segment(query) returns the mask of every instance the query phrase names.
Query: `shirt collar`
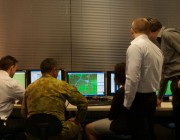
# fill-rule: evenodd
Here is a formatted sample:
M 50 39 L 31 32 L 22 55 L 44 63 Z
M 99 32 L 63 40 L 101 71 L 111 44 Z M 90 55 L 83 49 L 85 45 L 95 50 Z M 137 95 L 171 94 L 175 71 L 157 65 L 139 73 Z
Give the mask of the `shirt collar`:
M 41 75 L 43 76 L 41 77 L 52 77 L 49 73 L 45 73 Z
M 0 70 L 1 75 L 3 75 L 3 77 L 7 78 L 11 78 L 7 72 L 3 70 Z
M 145 34 L 142 34 L 138 36 L 133 40 L 132 39 L 131 44 L 135 43 L 137 40 L 144 38 L 148 38 L 149 37 Z
M 163 32 L 166 27 L 164 25 L 160 30 L 157 36 L 156 40 L 157 40 L 159 44 L 161 44 L 161 40 Z

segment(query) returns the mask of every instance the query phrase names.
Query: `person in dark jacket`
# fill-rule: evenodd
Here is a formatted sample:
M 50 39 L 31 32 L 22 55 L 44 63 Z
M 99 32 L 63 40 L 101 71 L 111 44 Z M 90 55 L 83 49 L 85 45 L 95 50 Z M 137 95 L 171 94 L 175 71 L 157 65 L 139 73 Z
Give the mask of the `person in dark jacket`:
M 162 72 L 162 76 L 160 84 L 160 88 L 157 97 L 157 106 L 161 108 L 161 103 L 167 87 L 168 81 L 171 81 L 171 85 L 170 85 L 172 93 L 172 97 L 173 113 L 175 121 L 175 128 L 176 140 L 180 140 L 180 92 L 180 31 L 174 28 L 164 27 L 158 19 L 154 18 L 147 18 L 150 24 L 150 29 L 149 38 L 159 46 L 164 56 L 163 68 Z
M 124 133 L 125 131 L 129 131 L 128 124 L 128 114 L 126 111 L 124 105 L 123 107 L 124 95 L 125 89 L 124 91 L 125 77 L 125 63 L 119 63 L 115 65 L 115 82 L 119 87 L 119 89 L 118 89 L 113 97 L 113 98 L 108 118 L 101 119 L 90 123 L 85 126 L 85 130 L 87 139 L 90 140 L 96 140 L 100 139 L 103 135 L 108 134 L 113 134 L 117 132 L 120 133 Z

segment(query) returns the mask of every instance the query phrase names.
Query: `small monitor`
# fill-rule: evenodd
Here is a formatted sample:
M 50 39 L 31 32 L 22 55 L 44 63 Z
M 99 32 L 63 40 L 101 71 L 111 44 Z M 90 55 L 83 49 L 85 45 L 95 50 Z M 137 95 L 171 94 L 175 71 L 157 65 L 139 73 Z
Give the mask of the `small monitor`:
M 116 84 L 115 83 L 115 79 L 114 81 L 115 75 L 114 71 L 107 71 L 107 96 L 113 96 L 118 89 L 118 85 Z
M 72 85 L 76 87 L 77 87 L 78 91 L 84 96 L 88 97 L 101 96 L 105 96 L 105 72 L 86 71 L 76 72 L 78 71 L 70 71 L 66 73 L 67 78 L 67 82 Z
M 31 83 L 38 79 L 42 76 L 41 70 L 37 69 L 35 70 L 30 70 L 29 73 L 29 79 L 30 77 L 29 81 L 30 79 L 29 83 Z M 57 79 L 59 80 L 63 80 L 63 70 L 60 69 L 58 73 Z
M 172 93 L 170 87 L 171 83 L 170 79 L 167 84 L 166 90 L 164 96 L 167 97 L 172 96 Z
M 23 87 L 26 88 L 26 71 L 24 70 L 17 70 L 14 75 L 13 78 L 15 80 Z
M 170 79 L 167 84 L 165 92 L 163 98 L 164 101 L 168 101 L 170 99 L 168 98 L 172 96 L 172 92 L 170 88 L 171 83 Z M 156 91 L 156 95 L 158 95 L 158 91 Z

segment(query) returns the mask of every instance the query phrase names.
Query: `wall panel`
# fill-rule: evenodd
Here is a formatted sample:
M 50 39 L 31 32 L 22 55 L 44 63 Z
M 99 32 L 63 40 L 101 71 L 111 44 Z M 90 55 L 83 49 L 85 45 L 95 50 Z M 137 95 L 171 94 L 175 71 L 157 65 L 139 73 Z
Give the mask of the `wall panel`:
M 39 65 L 42 60 L 47 57 L 52 57 L 57 59 L 60 67 L 66 70 L 103 70 L 101 71 L 113 70 L 114 64 L 125 61 L 126 50 L 129 45 L 131 40 L 130 31 L 131 23 L 134 18 L 141 17 L 153 17 L 157 18 L 165 25 L 169 27 L 174 27 L 180 29 L 180 15 L 179 17 L 180 9 L 180 0 L 172 0 L 170 3 L 169 0 L 110 0 L 20 0 L 16 1 L 8 0 L 0 0 L 0 57 L 7 54 L 13 55 L 20 61 L 19 66 L 20 69 L 24 69 L 39 68 Z

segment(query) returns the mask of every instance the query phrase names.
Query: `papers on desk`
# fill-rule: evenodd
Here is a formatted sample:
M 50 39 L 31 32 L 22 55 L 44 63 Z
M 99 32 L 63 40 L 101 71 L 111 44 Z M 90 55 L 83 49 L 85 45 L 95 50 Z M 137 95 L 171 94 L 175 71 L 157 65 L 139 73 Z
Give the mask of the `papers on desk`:
M 172 102 L 162 102 L 161 104 L 161 108 L 157 108 L 157 111 L 167 111 L 165 110 L 169 111 L 167 110 L 172 110 Z

